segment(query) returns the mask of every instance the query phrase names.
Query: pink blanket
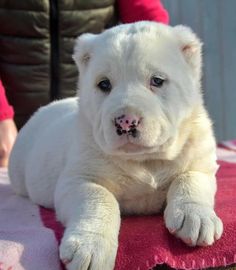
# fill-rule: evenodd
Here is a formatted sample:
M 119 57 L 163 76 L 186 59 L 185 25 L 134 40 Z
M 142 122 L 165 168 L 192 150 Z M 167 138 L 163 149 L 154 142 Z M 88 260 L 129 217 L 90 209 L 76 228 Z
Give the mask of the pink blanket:
M 39 207 L 30 202 L 28 199 L 17 196 L 13 193 L 10 187 L 7 171 L 1 168 L 0 171 L 0 270 L 60 270 L 60 265 L 58 255 L 58 246 L 53 231 L 44 226 L 41 219 Z
M 122 223 L 119 240 L 119 248 L 116 263 L 116 270 L 147 270 L 154 267 L 155 265 L 165 263 L 173 268 L 192 269 L 196 269 L 212 267 L 224 266 L 236 263 L 236 142 L 230 142 L 222 143 L 218 151 L 221 167 L 218 173 L 218 189 L 216 201 L 216 211 L 222 219 L 224 223 L 224 230 L 223 237 L 211 247 L 204 247 L 192 248 L 188 247 L 169 233 L 164 226 L 162 215 L 144 217 L 127 217 L 122 219 Z M 10 189 L 6 171 L 0 169 L 0 269 L 9 270 L 19 270 L 23 269 L 28 270 L 61 270 L 58 255 L 58 244 L 56 240 L 60 241 L 63 232 L 63 228 L 55 219 L 54 212 L 34 205 L 27 199 L 17 197 L 12 193 Z

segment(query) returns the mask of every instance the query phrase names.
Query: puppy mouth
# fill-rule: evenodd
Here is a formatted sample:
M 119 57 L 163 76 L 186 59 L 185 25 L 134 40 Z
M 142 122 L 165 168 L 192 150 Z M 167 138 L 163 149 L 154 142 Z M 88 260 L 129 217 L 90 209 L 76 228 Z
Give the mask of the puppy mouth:
M 129 154 L 137 153 L 146 151 L 151 150 L 151 147 L 148 147 L 141 145 L 129 142 L 119 147 L 118 150 L 124 153 Z

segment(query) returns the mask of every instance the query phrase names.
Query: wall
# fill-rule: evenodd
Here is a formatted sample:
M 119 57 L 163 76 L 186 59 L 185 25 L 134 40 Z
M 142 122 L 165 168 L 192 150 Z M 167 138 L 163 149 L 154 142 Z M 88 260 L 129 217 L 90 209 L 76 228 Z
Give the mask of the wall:
M 223 140 L 236 138 L 236 0 L 161 0 L 169 13 L 171 21 L 171 25 L 182 24 L 190 26 L 200 37 L 203 41 L 204 45 L 203 50 L 204 59 L 203 76 L 203 89 L 205 101 L 209 112 L 214 122 L 215 132 L 218 140 Z

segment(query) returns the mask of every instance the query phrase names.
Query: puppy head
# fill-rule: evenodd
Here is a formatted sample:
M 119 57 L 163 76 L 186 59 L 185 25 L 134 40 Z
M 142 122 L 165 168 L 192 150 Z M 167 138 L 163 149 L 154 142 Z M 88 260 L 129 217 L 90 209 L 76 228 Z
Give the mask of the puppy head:
M 85 116 L 87 125 L 92 128 L 94 139 L 97 144 L 105 153 L 131 159 L 146 159 L 150 155 L 159 151 L 160 147 L 174 139 L 180 131 L 180 125 L 185 119 L 189 118 L 194 107 L 202 102 L 200 87 L 201 65 L 201 43 L 193 32 L 188 28 L 184 26 L 171 27 L 153 22 L 139 22 L 137 23 L 117 26 L 98 35 L 84 34 L 77 39 L 73 56 L 79 70 L 80 107 L 81 111 Z

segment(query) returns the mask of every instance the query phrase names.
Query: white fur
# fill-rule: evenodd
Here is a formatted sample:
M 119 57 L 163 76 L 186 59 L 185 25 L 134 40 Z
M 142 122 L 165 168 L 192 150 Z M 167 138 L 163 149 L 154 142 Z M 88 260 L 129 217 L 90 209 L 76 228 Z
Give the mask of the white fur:
M 97 270 L 113 270 L 117 248 L 120 219 L 120 211 L 124 214 L 149 214 L 161 211 L 167 203 L 164 214 L 167 228 L 189 245 L 209 245 L 221 236 L 223 228 L 222 223 L 214 211 L 214 198 L 216 190 L 215 174 L 218 167 L 216 163 L 216 148 L 210 120 L 204 108 L 200 86 L 201 68 L 201 43 L 189 28 L 182 26 L 172 27 L 150 22 L 142 22 L 133 24 L 121 25 L 106 31 L 99 35 L 86 34 L 79 37 L 76 43 L 74 58 L 81 73 L 78 84 L 80 99 L 72 98 L 56 102 L 40 109 L 21 130 L 11 155 L 9 173 L 14 190 L 19 194 L 30 197 L 32 201 L 46 207 L 55 208 L 58 218 L 66 227 L 60 249 L 60 256 L 70 270 Z M 142 119 L 139 129 L 140 133 L 138 137 L 118 136 L 114 124 L 114 118 L 122 114 L 136 114 Z M 112 82 L 112 90 L 108 95 L 97 88 L 97 83 L 106 76 Z M 164 77 L 166 81 L 161 88 L 151 87 L 150 82 L 152 75 Z

